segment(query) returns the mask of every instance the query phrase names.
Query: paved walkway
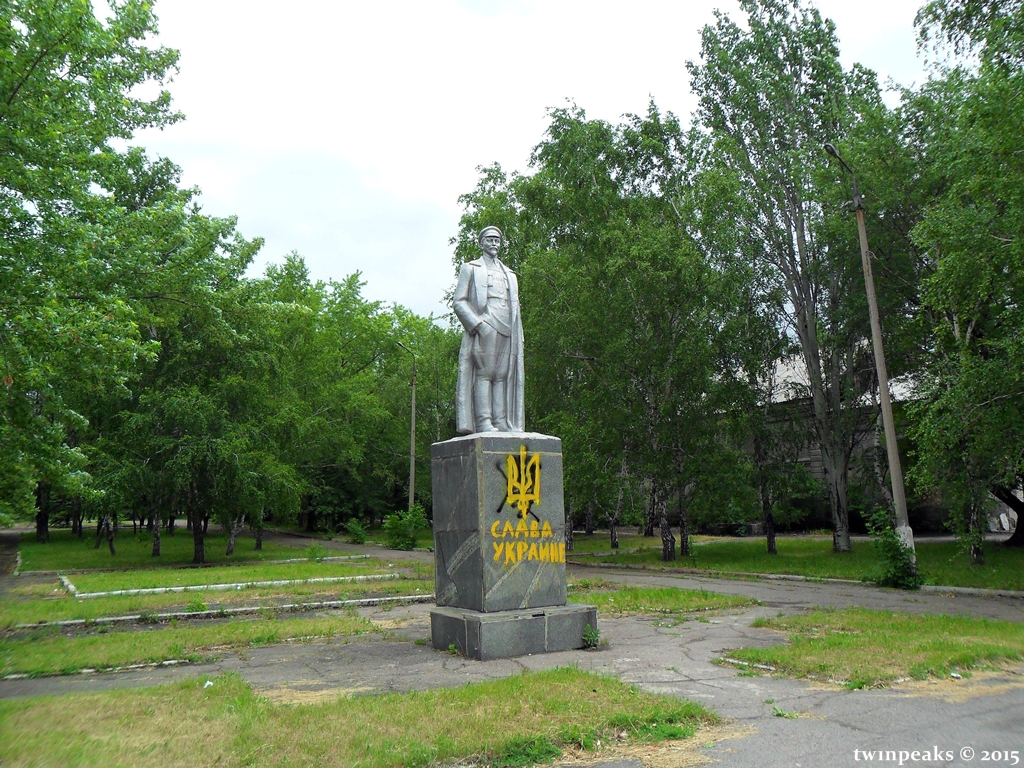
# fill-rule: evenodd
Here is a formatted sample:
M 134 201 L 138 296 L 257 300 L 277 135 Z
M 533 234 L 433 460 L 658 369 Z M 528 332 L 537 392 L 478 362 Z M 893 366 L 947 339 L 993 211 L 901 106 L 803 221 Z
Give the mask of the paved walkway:
M 388 609 L 365 609 L 360 613 L 391 628 L 391 636 L 360 642 L 331 641 L 250 649 L 209 664 L 133 672 L 0 682 L 0 698 L 144 686 L 200 675 L 211 678 L 223 671 L 236 671 L 271 700 L 303 702 L 331 699 L 344 694 L 410 690 L 449 686 L 570 664 L 614 676 L 647 690 L 701 701 L 727 719 L 726 725 L 701 734 L 683 748 L 649 748 L 611 755 L 598 764 L 608 768 L 690 765 L 703 757 L 723 766 L 861 766 L 868 751 L 883 765 L 897 765 L 903 750 L 903 765 L 1013 765 L 1011 756 L 982 760 L 997 751 L 1024 753 L 1024 730 L 1019 719 L 1024 707 L 1024 665 L 978 675 L 968 680 L 915 683 L 888 690 L 854 691 L 780 678 L 741 676 L 736 670 L 711 663 L 731 648 L 769 645 L 781 641 L 778 633 L 750 628 L 755 617 L 819 606 L 862 606 L 880 610 L 971 615 L 1024 622 L 1024 599 L 904 593 L 861 586 L 804 582 L 740 581 L 569 565 L 574 578 L 598 576 L 619 583 L 704 589 L 759 598 L 764 605 L 670 628 L 651 618 L 601 618 L 601 637 L 610 641 L 606 648 L 486 662 L 454 657 L 411 642 L 429 636 L 429 604 Z M 389 560 L 429 557 L 429 553 L 386 553 Z M 352 550 L 351 545 L 325 541 L 329 549 Z M 893 751 L 892 760 L 877 759 L 877 751 Z M 776 709 L 799 715 L 792 719 L 775 715 Z M 937 747 L 939 760 L 924 760 L 925 749 L 932 758 Z

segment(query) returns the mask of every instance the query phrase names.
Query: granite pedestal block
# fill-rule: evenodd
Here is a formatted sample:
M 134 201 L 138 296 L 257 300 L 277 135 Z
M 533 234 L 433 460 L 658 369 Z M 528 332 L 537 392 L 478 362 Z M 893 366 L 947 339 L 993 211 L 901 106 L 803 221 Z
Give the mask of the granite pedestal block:
M 533 609 L 485 613 L 465 609 L 439 607 L 431 612 L 432 647 L 441 650 L 453 648 L 466 657 L 479 660 L 489 660 L 583 648 L 586 644 L 583 636 L 587 627 L 597 631 L 597 610 L 595 606 L 574 604 Z
M 533 433 L 480 433 L 433 444 L 431 449 L 434 541 L 435 547 L 435 593 L 438 606 L 449 606 L 487 612 L 566 604 L 564 513 L 563 498 L 561 439 Z M 524 516 L 516 506 L 508 503 L 508 456 L 519 457 L 524 445 L 527 457 L 539 457 L 539 501 L 532 503 Z
M 584 647 L 584 627 L 598 628 L 595 606 L 566 605 L 565 544 L 561 439 L 534 433 L 478 433 L 435 444 L 431 448 L 436 608 L 431 614 L 433 647 L 446 651 L 453 643 L 468 658 L 491 659 Z

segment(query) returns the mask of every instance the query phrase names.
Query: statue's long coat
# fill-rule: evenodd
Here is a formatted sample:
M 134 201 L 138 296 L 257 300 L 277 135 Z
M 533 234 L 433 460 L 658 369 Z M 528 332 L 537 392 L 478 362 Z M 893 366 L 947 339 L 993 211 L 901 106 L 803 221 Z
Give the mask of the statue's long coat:
M 460 348 L 456 397 L 456 426 L 458 434 L 470 434 L 476 431 L 473 400 L 474 368 L 471 357 L 473 337 L 468 330 L 474 328 L 481 322 L 486 311 L 487 291 L 487 270 L 483 258 L 464 263 L 461 267 L 453 303 L 453 309 L 465 328 Z M 509 281 L 511 322 L 509 375 L 506 381 L 507 412 L 510 429 L 515 432 L 525 431 L 523 387 L 524 376 L 523 357 L 523 336 L 516 274 L 502 265 Z

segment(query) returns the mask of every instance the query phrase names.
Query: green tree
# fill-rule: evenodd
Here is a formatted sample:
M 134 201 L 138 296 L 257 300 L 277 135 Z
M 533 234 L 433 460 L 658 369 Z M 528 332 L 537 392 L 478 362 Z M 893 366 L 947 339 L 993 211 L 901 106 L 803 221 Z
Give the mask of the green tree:
M 807 389 L 817 440 L 820 446 L 833 523 L 833 546 L 836 551 L 850 550 L 848 498 L 849 467 L 860 424 L 856 371 L 862 366 L 864 329 L 855 305 L 863 291 L 856 266 L 855 236 L 829 237 L 842 193 L 821 149 L 823 142 L 848 133 L 861 112 L 881 102 L 873 74 L 858 67 L 848 72 L 841 67 L 834 25 L 812 8 L 779 0 L 742 0 L 741 7 L 747 16 L 745 29 L 719 11 L 715 24 L 703 28 L 701 62 L 687 64 L 699 105 L 695 118 L 695 145 L 704 149 L 691 190 L 716 204 L 697 202 L 699 243 L 722 259 L 738 259 L 758 266 L 757 276 L 769 290 L 784 296 L 785 328 L 797 341 L 809 382 Z
M 138 152 L 115 150 L 114 141 L 129 139 L 138 128 L 167 125 L 177 119 L 165 91 L 150 100 L 137 96 L 143 83 L 162 83 L 177 61 L 175 51 L 143 45 L 156 28 L 150 3 L 133 0 L 111 3 L 111 16 L 101 22 L 88 2 L 0 2 L 0 297 L 0 379 L 4 386 L 0 417 L 0 512 L 26 512 L 34 491 L 42 501 L 53 490 L 79 496 L 86 490 L 85 456 L 71 433 L 85 429 L 85 420 L 70 404 L 77 394 L 121 387 L 138 359 L 152 353 L 151 345 L 139 336 L 130 303 L 134 276 L 146 267 L 135 260 L 139 253 L 133 229 L 159 211 L 127 210 L 116 195 L 122 181 L 142 164 Z M 38 519 L 40 535 L 45 536 L 45 514 Z
M 934 80 L 914 96 L 913 105 L 922 118 L 914 138 L 924 149 L 928 169 L 938 180 L 912 236 L 927 256 L 928 270 L 923 280 L 924 322 L 931 344 L 917 412 L 917 478 L 927 488 L 940 490 L 974 562 L 983 561 L 982 536 L 991 493 L 1024 513 L 1024 505 L 1010 492 L 1020 486 L 1024 468 L 1024 438 L 1020 397 L 1024 390 L 1024 328 L 1019 307 L 1024 296 L 1024 166 L 1020 151 L 1019 127 L 1024 119 L 1024 11 L 1020 2 L 996 3 L 985 0 L 937 0 L 924 6 L 918 18 L 920 38 L 974 57 L 938 72 Z M 1011 543 L 1024 546 L 1024 536 L 1014 536 Z
M 533 153 L 534 174 L 507 179 L 497 168 L 487 169 L 477 190 L 465 198 L 460 243 L 486 223 L 502 221 L 507 227 L 509 261 L 521 271 L 524 326 L 530 349 L 526 359 L 530 423 L 563 436 L 567 461 L 567 497 L 578 506 L 620 504 L 616 490 L 621 478 L 634 477 L 649 490 L 661 529 L 664 560 L 677 557 L 670 516 L 678 509 L 683 550 L 687 551 L 686 511 L 714 486 L 717 501 L 728 484 L 719 481 L 736 467 L 735 456 L 719 437 L 724 388 L 718 384 L 727 290 L 732 277 L 708 262 L 689 236 L 677 208 L 663 190 L 678 183 L 685 138 L 674 116 L 661 116 L 653 104 L 646 116 L 629 118 L 620 126 L 589 120 L 579 108 L 552 111 L 546 137 Z

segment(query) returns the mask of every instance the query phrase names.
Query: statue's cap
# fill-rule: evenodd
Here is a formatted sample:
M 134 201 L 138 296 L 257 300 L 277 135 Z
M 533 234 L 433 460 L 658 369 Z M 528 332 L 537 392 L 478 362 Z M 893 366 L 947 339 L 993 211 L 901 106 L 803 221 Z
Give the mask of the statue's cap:
M 480 231 L 478 238 L 478 242 L 482 242 L 483 238 L 489 234 L 493 233 L 503 240 L 503 235 L 501 231 L 498 227 L 494 226 L 487 226 Z

